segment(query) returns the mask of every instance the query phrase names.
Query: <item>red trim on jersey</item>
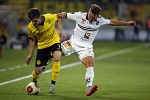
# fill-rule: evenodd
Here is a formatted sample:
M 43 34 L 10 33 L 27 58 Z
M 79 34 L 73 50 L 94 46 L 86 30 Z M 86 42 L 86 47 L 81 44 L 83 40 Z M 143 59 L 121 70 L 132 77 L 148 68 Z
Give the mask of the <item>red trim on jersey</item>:
M 101 18 L 103 16 L 99 15 L 98 18 Z

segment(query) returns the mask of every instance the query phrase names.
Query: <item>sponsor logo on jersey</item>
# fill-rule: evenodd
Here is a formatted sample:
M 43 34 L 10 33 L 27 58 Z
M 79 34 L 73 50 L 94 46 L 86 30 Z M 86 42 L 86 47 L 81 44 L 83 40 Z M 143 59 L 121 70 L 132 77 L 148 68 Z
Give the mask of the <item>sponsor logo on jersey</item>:
M 82 22 L 80 23 L 83 23 L 87 20 L 83 18 L 82 18 Z

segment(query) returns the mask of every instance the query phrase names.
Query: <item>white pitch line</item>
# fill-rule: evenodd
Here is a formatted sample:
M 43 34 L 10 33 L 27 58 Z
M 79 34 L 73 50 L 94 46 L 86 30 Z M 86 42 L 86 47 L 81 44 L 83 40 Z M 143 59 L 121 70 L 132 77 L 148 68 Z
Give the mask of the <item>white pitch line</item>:
M 110 57 L 119 55 L 127 53 L 133 51 L 143 48 L 149 47 L 150 45 L 150 43 L 146 43 L 146 44 L 139 45 L 132 47 L 124 49 L 117 51 L 116 51 L 109 53 L 99 56 L 95 57 L 95 60 L 98 60 L 108 58 Z M 29 75 L 19 78 L 4 82 L 0 83 L 0 85 L 4 85 L 10 83 L 22 80 L 28 78 L 32 77 L 30 76 L 32 75 Z M 76 66 L 81 64 L 81 62 L 79 61 L 77 62 L 76 62 L 62 66 L 61 67 L 60 69 L 63 69 Z M 51 72 L 52 70 L 51 69 L 46 71 L 43 73 L 43 74 Z
M 0 71 L 2 71 L 2 72 L 7 70 L 5 69 L 1 69 Z
M 28 66 L 26 65 L 28 64 L 22 64 L 24 65 L 19 65 L 14 67 L 10 67 L 6 69 L 0 69 L 0 72 L 3 72 L 9 70 L 13 70 L 18 69 L 24 67 Z

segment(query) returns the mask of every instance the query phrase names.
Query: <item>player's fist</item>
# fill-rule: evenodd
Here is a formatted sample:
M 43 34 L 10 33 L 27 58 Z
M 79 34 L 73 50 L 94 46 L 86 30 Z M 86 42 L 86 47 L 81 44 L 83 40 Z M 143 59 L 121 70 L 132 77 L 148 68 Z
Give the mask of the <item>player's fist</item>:
M 29 55 L 26 57 L 26 63 L 29 64 L 32 57 L 33 56 Z
M 62 32 L 59 33 L 60 41 L 61 43 L 68 39 L 68 37 L 66 33 Z
M 136 22 L 131 20 L 132 21 L 128 21 L 128 24 L 131 26 L 136 26 Z

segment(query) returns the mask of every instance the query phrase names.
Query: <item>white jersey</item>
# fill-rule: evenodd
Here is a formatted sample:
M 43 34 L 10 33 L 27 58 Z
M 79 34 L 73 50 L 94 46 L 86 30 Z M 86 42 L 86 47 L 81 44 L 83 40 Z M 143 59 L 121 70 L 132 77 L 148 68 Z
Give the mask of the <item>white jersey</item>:
M 70 41 L 82 47 L 87 47 L 91 48 L 93 47 L 92 44 L 97 34 L 98 30 L 99 27 L 103 25 L 111 23 L 110 22 L 110 20 L 104 18 L 99 16 L 97 19 L 98 20 L 96 20 L 91 23 L 87 20 L 87 13 L 77 12 L 73 14 L 71 13 L 67 13 L 67 18 L 75 21 L 76 22 L 76 26 L 74 30 L 70 40 L 72 40 Z

